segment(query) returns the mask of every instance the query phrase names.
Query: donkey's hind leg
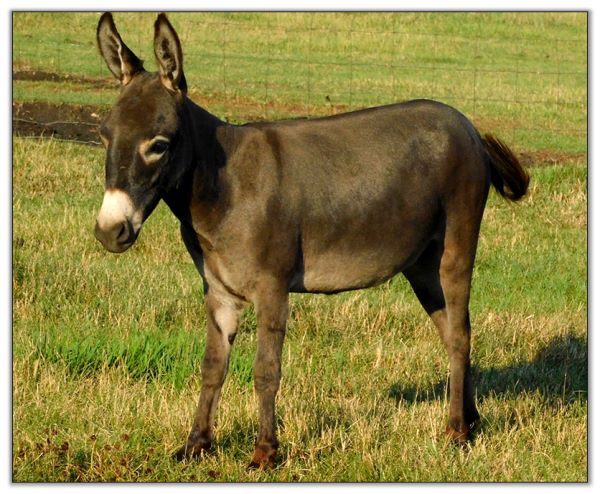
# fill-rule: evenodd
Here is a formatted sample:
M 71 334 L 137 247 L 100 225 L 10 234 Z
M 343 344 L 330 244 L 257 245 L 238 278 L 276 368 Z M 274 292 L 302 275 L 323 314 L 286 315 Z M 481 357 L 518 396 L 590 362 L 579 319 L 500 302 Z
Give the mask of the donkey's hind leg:
M 436 326 L 443 343 L 449 355 L 451 372 L 450 385 L 450 418 L 446 432 L 452 438 L 461 442 L 467 440 L 470 432 L 475 426 L 479 419 L 474 399 L 469 355 L 470 347 L 470 330 L 468 309 L 462 318 L 455 315 L 460 309 L 460 305 L 465 305 L 464 297 L 465 283 L 448 282 L 450 276 L 447 257 L 442 271 L 445 249 L 441 241 L 432 241 L 414 264 L 403 272 L 422 305 Z M 470 286 L 470 273 L 467 285 Z M 466 293 L 468 304 L 468 287 Z

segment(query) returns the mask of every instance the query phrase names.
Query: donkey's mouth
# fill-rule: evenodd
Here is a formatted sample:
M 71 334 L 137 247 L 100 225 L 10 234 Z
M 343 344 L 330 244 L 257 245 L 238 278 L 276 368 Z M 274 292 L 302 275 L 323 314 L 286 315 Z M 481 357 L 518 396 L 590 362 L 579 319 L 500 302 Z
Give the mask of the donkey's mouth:
M 135 242 L 135 240 L 131 241 L 130 241 L 120 244 L 113 244 L 111 245 L 103 244 L 106 249 L 107 250 L 112 253 L 119 254 L 124 252 L 130 248 Z

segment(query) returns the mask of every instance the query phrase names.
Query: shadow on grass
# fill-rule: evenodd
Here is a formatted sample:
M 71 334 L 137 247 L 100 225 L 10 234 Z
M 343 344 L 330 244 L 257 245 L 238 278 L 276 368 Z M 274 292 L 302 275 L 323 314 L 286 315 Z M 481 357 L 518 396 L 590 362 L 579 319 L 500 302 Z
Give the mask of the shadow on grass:
M 484 369 L 474 365 L 473 373 L 476 396 L 480 398 L 495 395 L 506 395 L 514 397 L 527 393 L 540 393 L 549 405 L 567 404 L 576 401 L 587 401 L 588 385 L 587 377 L 588 373 L 587 340 L 571 335 L 553 338 L 545 347 L 541 349 L 533 360 L 503 367 L 493 367 Z M 438 400 L 444 397 L 448 390 L 448 382 L 444 380 L 436 384 L 421 388 L 417 387 L 413 384 L 406 385 L 401 382 L 393 384 L 389 391 L 389 396 L 399 402 L 404 401 L 413 403 Z

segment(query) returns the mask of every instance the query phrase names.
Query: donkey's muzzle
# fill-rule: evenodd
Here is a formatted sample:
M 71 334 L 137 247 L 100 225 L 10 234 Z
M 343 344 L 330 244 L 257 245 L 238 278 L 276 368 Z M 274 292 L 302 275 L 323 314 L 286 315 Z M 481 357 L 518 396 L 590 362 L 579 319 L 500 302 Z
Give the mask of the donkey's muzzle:
M 108 188 L 105 192 L 103 201 L 97 219 L 95 229 L 95 236 L 109 252 L 119 253 L 123 252 L 129 248 L 135 241 L 140 231 L 143 220 L 143 214 L 141 210 L 135 206 L 129 194 L 125 190 L 114 188 Z
M 129 220 L 124 220 L 124 221 L 111 224 L 108 228 L 102 228 L 97 221 L 95 227 L 95 236 L 109 252 L 120 253 L 128 249 L 135 241 L 138 236 Z

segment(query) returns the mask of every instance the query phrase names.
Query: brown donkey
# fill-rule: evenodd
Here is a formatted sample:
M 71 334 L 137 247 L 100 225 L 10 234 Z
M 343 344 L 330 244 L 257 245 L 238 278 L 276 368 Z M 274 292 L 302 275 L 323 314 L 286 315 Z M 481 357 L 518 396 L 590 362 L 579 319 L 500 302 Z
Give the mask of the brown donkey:
M 273 466 L 278 446 L 275 427 L 275 400 L 281 376 L 281 360 L 290 292 L 331 293 L 374 286 L 402 271 L 435 324 L 450 358 L 450 407 L 446 435 L 459 442 L 466 441 L 479 418 L 473 395 L 470 366 L 469 294 L 480 224 L 491 182 L 501 195 L 515 201 L 524 196 L 530 179 L 510 150 L 496 138 L 480 135 L 466 117 L 454 109 L 438 102 L 419 100 L 317 119 L 248 124 L 241 126 L 226 124 L 188 99 L 179 37 L 163 13 L 155 22 L 154 47 L 159 73 L 145 72 L 141 60 L 124 44 L 109 13 L 103 14 L 96 29 L 99 48 L 111 72 L 122 82 L 121 94 L 99 130 L 106 149 L 106 191 L 95 229 L 96 238 L 111 252 L 123 252 L 135 242 L 144 221 L 162 198 L 180 221 L 182 238 L 204 282 L 208 325 L 199 402 L 190 433 L 177 458 L 197 455 L 211 446 L 215 414 L 241 312 L 247 303 L 254 304 L 258 322 L 258 343 L 253 378 L 259 401 L 259 430 L 251 466 Z

